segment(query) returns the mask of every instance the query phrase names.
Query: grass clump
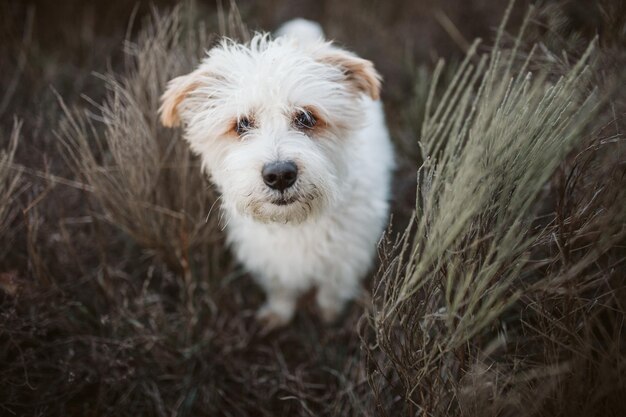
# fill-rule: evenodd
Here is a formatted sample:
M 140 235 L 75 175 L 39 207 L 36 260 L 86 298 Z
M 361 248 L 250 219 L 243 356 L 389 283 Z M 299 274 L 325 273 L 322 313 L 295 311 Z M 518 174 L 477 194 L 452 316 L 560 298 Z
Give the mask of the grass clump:
M 601 363 L 619 365 L 621 353 L 597 351 L 597 347 L 607 342 L 605 331 L 618 338 L 624 328 L 618 318 L 625 313 L 623 288 L 615 281 L 619 274 L 608 265 L 623 265 L 624 253 L 617 250 L 624 237 L 626 193 L 620 188 L 620 179 L 582 185 L 570 180 L 584 168 L 581 160 L 590 157 L 588 146 L 595 146 L 595 158 L 600 158 L 607 143 L 594 135 L 594 119 L 601 102 L 589 81 L 596 44 L 592 43 L 578 61 L 555 80 L 548 69 L 528 72 L 534 49 L 521 66 L 515 63 L 525 26 L 511 50 L 503 50 L 498 41 L 487 55 L 477 56 L 475 44 L 436 106 L 431 106 L 442 64 L 435 69 L 419 143 L 424 162 L 418 171 L 418 189 L 414 215 L 408 228 L 397 241 L 389 241 L 387 256 L 378 277 L 371 326 L 384 359 L 373 359 L 374 370 L 370 377 L 373 382 L 383 374 L 395 384 L 387 385 L 388 395 L 399 392 L 407 413 L 434 416 L 469 415 L 553 415 L 554 410 L 569 409 L 564 415 L 592 415 L 595 407 L 585 403 L 584 411 L 592 414 L 581 414 L 580 402 L 561 390 L 575 374 L 582 385 L 586 384 L 579 371 Z M 600 384 L 604 378 L 619 379 L 619 370 L 593 374 L 593 382 Z M 568 186 L 557 199 L 556 179 L 568 172 Z M 607 390 L 608 398 L 625 389 L 623 381 Z M 557 337 L 553 326 L 561 327 L 563 339 Z M 597 405 L 606 403 L 603 397 L 591 400 Z M 605 294 L 590 301 L 590 294 Z M 584 150 L 572 158 L 573 149 Z M 607 408 L 617 411 L 617 403 Z M 588 244 L 581 245 L 583 235 Z
M 207 249 L 219 247 L 220 234 L 217 216 L 209 216 L 209 209 L 215 205 L 216 195 L 202 176 L 198 160 L 192 156 L 181 136 L 181 131 L 163 128 L 158 119 L 159 100 L 167 81 L 192 69 L 213 38 L 201 23 L 191 28 L 191 9 L 186 9 L 186 14 L 179 10 L 165 15 L 153 14 L 152 20 L 138 36 L 137 42 L 126 42 L 126 64 L 121 76 L 111 72 L 101 76 L 108 91 L 105 101 L 101 104 L 93 103 L 98 114 L 90 112 L 77 113 L 65 108 L 66 121 L 60 126 L 59 133 L 65 146 L 67 159 L 79 177 L 83 178 L 92 196 L 102 209 L 106 220 L 122 229 L 144 247 L 155 252 L 172 267 L 186 274 L 190 273 L 193 251 L 202 251 L 210 260 L 222 255 L 207 253 Z

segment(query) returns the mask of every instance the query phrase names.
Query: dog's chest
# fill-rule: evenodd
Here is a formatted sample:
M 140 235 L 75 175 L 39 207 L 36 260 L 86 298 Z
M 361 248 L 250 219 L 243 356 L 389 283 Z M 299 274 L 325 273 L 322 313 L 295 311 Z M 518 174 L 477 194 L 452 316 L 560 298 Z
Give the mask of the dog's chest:
M 229 228 L 229 240 L 239 260 L 252 272 L 261 278 L 273 279 L 277 278 L 284 279 L 290 277 L 296 280 L 308 281 L 329 273 L 328 269 L 338 260 L 341 255 L 338 250 L 341 246 L 340 241 L 345 237 L 340 233 L 334 232 L 331 222 L 318 222 L 302 225 L 272 225 L 258 224 L 246 221 Z

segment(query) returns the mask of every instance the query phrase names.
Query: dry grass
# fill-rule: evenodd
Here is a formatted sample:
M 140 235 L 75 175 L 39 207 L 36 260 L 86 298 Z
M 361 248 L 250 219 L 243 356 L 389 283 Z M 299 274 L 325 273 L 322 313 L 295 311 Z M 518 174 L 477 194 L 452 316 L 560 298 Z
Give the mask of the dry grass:
M 102 208 L 106 220 L 121 228 L 143 246 L 157 252 L 171 266 L 189 274 L 191 252 L 204 248 L 216 249 L 221 247 L 217 216 L 210 216 L 209 211 L 215 204 L 216 196 L 200 173 L 199 163 L 190 153 L 179 132 L 163 128 L 158 119 L 159 100 L 167 81 L 193 68 L 194 61 L 211 42 L 212 37 L 204 27 L 183 32 L 181 19 L 191 17 L 176 11 L 166 16 L 154 14 L 147 30 L 140 33 L 136 43 L 126 43 L 127 59 L 123 75 L 107 74 L 102 76 L 108 94 L 103 104 L 94 104 L 97 114 L 84 110 L 78 114 L 63 107 L 67 118 L 59 127 L 59 135 L 64 143 L 69 164 L 85 182 L 93 197 Z M 219 248 L 217 253 L 202 253 L 211 260 L 223 256 Z
M 589 84 L 594 67 L 587 64 L 597 54 L 594 44 L 555 81 L 550 81 L 556 70 L 528 72 L 533 50 L 519 69 L 514 66 L 522 33 L 506 60 L 498 42 L 490 53 L 477 58 L 471 50 L 436 106 L 431 106 L 441 66 L 436 69 L 422 127 L 420 145 L 424 162 L 418 172 L 418 193 L 414 218 L 398 241 L 389 241 L 375 293 L 377 307 L 371 317 L 371 331 L 376 337 L 372 355 L 380 348 L 386 353 L 384 359 L 374 359 L 375 369 L 371 379 L 380 374 L 394 382 L 385 388 L 399 388 L 407 414 L 440 416 L 463 415 L 619 415 L 623 410 L 617 398 L 625 392 L 623 356 L 625 301 L 623 283 L 625 255 L 623 248 L 626 221 L 623 161 L 607 155 L 623 149 L 621 134 L 605 137 L 595 119 L 601 103 Z M 579 395 L 593 385 L 594 395 Z
M 626 81 L 623 22 L 615 16 L 620 3 L 603 0 L 581 20 L 576 2 L 564 2 L 535 10 L 520 36 L 508 36 L 501 28 L 494 47 L 466 46 L 477 34 L 490 41 L 503 4 L 486 1 L 484 7 L 457 1 L 385 3 L 323 1 L 313 4 L 276 0 L 262 5 L 242 0 L 238 11 L 226 15 L 199 3 L 186 3 L 170 12 L 140 4 L 133 19 L 129 4 L 113 1 L 59 11 L 41 4 L 29 8 L 7 7 L 3 28 L 25 20 L 0 46 L 12 59 L 0 63 L 0 85 L 10 87 L 0 128 L 11 133 L 0 160 L 0 198 L 0 226 L 12 241 L 0 265 L 0 415 L 214 416 L 276 415 L 395 416 L 619 416 L 624 414 L 626 275 L 626 174 L 622 128 L 626 105 L 616 88 Z M 374 305 L 354 304 L 341 324 L 327 328 L 317 322 L 306 299 L 291 328 L 262 337 L 253 315 L 263 295 L 230 259 L 219 223 L 218 199 L 176 130 L 162 128 L 157 120 L 158 99 L 167 80 L 191 69 L 220 32 L 244 39 L 248 34 L 242 22 L 271 29 L 297 11 L 321 21 L 330 34 L 376 62 L 386 79 L 385 102 L 401 163 L 396 182 L 394 226 L 379 249 L 382 264 L 373 281 Z M 52 27 L 50 40 L 37 33 L 48 17 L 72 15 L 77 26 Z M 524 3 L 513 9 L 510 28 L 521 26 Z M 450 57 L 451 65 L 437 64 L 437 56 Z M 594 27 L 601 25 L 600 38 L 592 42 Z M 25 121 L 13 126 L 13 112 Z
M 0 248 L 0 260 L 2 260 L 10 243 L 13 222 L 17 214 L 17 208 L 16 199 L 21 190 L 22 178 L 20 173 L 14 164 L 14 159 L 20 135 L 21 122 L 15 120 L 5 149 L 0 150 L 0 241 L 3 248 Z

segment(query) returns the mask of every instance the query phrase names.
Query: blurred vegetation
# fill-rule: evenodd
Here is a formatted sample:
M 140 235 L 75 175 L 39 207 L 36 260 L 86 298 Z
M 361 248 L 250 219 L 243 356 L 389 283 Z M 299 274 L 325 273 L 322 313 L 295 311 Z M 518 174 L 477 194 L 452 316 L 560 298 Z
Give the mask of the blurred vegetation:
M 544 2 L 531 9 L 524 0 L 507 9 L 507 1 L 293 1 L 183 2 L 69 1 L 60 3 L 37 1 L 3 3 L 0 11 L 0 99 L 0 414 L 32 416 L 300 415 L 371 416 L 625 416 L 626 170 L 622 128 L 626 107 L 621 87 L 626 80 L 626 6 L 618 0 Z M 320 21 L 329 36 L 375 62 L 385 79 L 383 98 L 399 158 L 391 226 L 379 249 L 380 267 L 368 281 L 373 301 L 354 303 L 340 324 L 326 328 L 311 315 L 308 297 L 291 328 L 263 337 L 253 317 L 263 295 L 229 256 L 221 229 L 217 196 L 176 131 L 160 128 L 157 118 L 158 99 L 167 79 L 190 70 L 221 34 L 244 39 L 248 29 L 271 29 L 297 15 Z

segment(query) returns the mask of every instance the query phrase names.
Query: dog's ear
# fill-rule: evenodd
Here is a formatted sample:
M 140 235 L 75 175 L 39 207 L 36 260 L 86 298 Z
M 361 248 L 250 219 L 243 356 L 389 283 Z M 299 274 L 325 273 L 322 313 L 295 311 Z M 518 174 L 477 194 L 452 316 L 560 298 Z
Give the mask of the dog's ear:
M 343 72 L 349 85 L 357 91 L 368 95 L 374 100 L 380 99 L 380 92 L 382 77 L 376 70 L 372 62 L 368 60 L 360 58 L 352 53 L 330 45 L 318 52 L 317 59 L 323 63 L 340 68 Z
M 180 125 L 181 119 L 179 106 L 187 96 L 203 84 L 204 74 L 199 71 L 194 71 L 192 73 L 174 78 L 168 82 L 167 87 L 161 98 L 161 105 L 159 109 L 161 123 L 166 127 L 175 127 Z

